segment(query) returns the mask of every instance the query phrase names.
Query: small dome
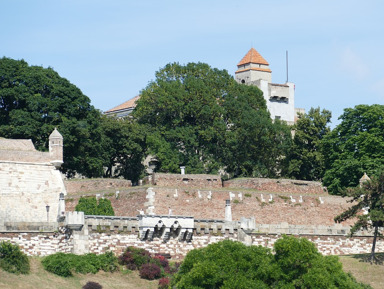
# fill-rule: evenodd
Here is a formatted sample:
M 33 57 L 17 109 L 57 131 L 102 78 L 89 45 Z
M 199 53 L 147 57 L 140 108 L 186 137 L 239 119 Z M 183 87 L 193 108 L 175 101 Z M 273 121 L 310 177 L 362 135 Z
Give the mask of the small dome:
M 360 182 L 361 183 L 366 181 L 370 181 L 371 180 L 367 174 L 365 172 L 364 175 L 361 177 Z
M 49 138 L 63 138 L 61 134 L 60 134 L 56 128 L 55 128 L 51 134 L 50 134 Z

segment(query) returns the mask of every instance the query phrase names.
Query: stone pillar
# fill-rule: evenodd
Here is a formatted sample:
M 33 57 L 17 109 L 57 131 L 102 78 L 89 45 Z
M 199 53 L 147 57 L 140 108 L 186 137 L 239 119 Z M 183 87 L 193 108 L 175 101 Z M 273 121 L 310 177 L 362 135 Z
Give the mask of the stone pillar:
M 181 171 L 181 175 L 184 175 L 185 173 L 185 166 L 180 166 Z
M 60 222 L 64 221 L 65 217 L 65 204 L 64 193 L 60 193 L 59 198 L 59 203 L 58 218 L 58 222 Z
M 232 217 L 231 206 L 230 200 L 226 200 L 225 215 L 225 221 L 232 221 Z

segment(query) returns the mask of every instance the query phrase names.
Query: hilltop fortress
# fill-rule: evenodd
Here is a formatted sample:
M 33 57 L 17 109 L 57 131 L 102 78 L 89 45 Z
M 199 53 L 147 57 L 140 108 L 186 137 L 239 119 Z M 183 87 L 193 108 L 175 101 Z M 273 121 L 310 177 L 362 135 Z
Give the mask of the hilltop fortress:
M 279 179 L 238 179 L 223 181 L 219 175 L 161 174 L 152 175 L 152 183 L 144 186 L 131 187 L 131 181 L 115 179 L 63 180 L 57 168 L 62 162 L 62 137 L 55 129 L 50 138 L 50 151 L 45 153 L 36 151 L 30 140 L 0 140 L 0 240 L 8 240 L 20 246 L 23 251 L 29 255 L 48 255 L 58 252 L 89 253 L 102 253 L 109 250 L 119 254 L 128 246 L 135 246 L 147 249 L 151 252 L 167 254 L 176 259 L 181 258 L 192 249 L 206 246 L 211 243 L 226 239 L 241 241 L 248 245 L 260 245 L 271 247 L 282 234 L 286 234 L 305 237 L 314 242 L 323 254 L 340 254 L 367 253 L 371 250 L 372 237 L 370 232 L 362 231 L 352 238 L 348 237 L 351 221 L 336 225 L 332 219 L 347 208 L 348 204 L 343 198 L 329 195 L 320 183 L 303 181 Z M 116 216 L 84 216 L 84 212 L 73 212 L 80 196 L 93 196 L 110 199 Z M 384 243 L 381 239 L 376 245 L 379 252 L 384 250 Z
M 72 252 L 77 254 L 113 252 L 119 255 L 128 245 L 144 248 L 153 253 L 169 254 L 174 259 L 181 258 L 194 248 L 200 248 L 212 243 L 227 239 L 240 241 L 248 245 L 260 245 L 272 248 L 275 241 L 285 234 L 304 237 L 312 241 L 323 254 L 350 254 L 371 252 L 372 232 L 360 231 L 353 237 L 348 237 L 353 219 L 337 225 L 334 221 L 334 217 L 347 209 L 349 205 L 344 198 L 329 195 L 321 183 L 296 180 L 251 178 L 223 181 L 219 175 L 199 175 L 185 174 L 184 168 L 180 174 L 152 174 L 150 180 L 143 186 L 132 187 L 129 180 L 111 179 L 64 180 L 58 169 L 63 162 L 63 138 L 55 128 L 49 138 L 49 152 L 40 152 L 35 149 L 31 140 L 12 140 L 0 138 L 0 241 L 7 240 L 19 245 L 27 255 L 47 255 L 59 252 Z M 235 79 L 241 83 L 258 86 L 262 91 L 272 118 L 279 119 L 292 123 L 295 117 L 294 98 L 294 87 L 293 83 L 271 84 L 271 73 L 268 62 L 252 48 L 239 63 Z M 116 216 L 90 216 L 74 210 L 80 196 L 94 196 L 111 200 Z M 135 105 L 137 98 L 110 110 L 109 114 L 122 117 L 128 115 Z M 378 240 L 376 246 L 378 252 L 384 252 L 384 240 Z

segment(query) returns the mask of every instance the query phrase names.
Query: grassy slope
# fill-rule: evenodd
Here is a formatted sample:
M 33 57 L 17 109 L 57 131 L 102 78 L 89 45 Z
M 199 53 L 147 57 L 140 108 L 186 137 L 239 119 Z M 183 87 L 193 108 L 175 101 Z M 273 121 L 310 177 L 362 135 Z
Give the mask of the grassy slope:
M 100 272 L 96 274 L 88 274 L 86 275 L 78 274 L 73 277 L 67 278 L 60 277 L 45 271 L 42 266 L 39 258 L 31 258 L 31 273 L 27 275 L 17 275 L 5 272 L 0 269 L 0 288 L 9 289 L 23 288 L 24 289 L 53 289 L 51 288 L 60 289 L 79 289 L 89 281 L 97 282 L 102 285 L 104 289 L 156 289 L 159 281 L 149 281 L 141 279 L 140 278 L 137 272 L 132 272 L 128 274 L 118 273 L 110 273 Z
M 384 288 L 384 267 L 383 263 L 384 259 L 384 253 L 378 253 L 377 256 L 381 264 L 375 264 L 371 265 L 368 261 L 367 263 L 368 254 L 357 255 L 343 256 L 340 257 L 340 261 L 342 262 L 344 271 L 351 272 L 354 277 L 360 282 L 364 283 L 369 284 L 376 289 L 380 289 Z

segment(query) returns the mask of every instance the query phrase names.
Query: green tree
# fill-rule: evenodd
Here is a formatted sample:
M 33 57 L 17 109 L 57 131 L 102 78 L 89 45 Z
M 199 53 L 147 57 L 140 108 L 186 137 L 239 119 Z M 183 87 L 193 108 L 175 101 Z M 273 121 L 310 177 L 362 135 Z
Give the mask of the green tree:
M 323 152 L 325 159 L 325 171 L 323 183 L 331 194 L 341 194 L 342 190 L 348 187 L 355 187 L 359 182 L 360 177 L 365 173 L 372 175 L 380 168 L 384 166 L 384 105 L 359 105 L 354 108 L 347 108 L 339 119 L 343 121 L 327 135 L 323 138 Z
M 327 110 L 318 108 L 311 108 L 307 114 L 300 115 L 296 123 L 293 127 L 294 133 L 293 145 L 287 158 L 288 165 L 286 174 L 290 177 L 297 179 L 314 181 L 321 180 L 324 174 L 324 159 L 322 147 L 322 140 L 330 131 L 329 125 L 331 117 L 331 112 Z
M 186 165 L 188 173 L 217 173 L 219 169 L 225 167 L 227 171 L 235 175 L 267 175 L 276 170 L 277 159 L 282 155 L 282 150 L 276 149 L 276 137 L 282 140 L 281 131 L 274 126 L 267 111 L 266 104 L 261 92 L 257 87 L 240 85 L 224 70 L 219 70 L 202 63 L 190 63 L 184 66 L 174 63 L 167 65 L 156 73 L 156 80 L 152 82 L 142 91 L 133 114 L 140 124 L 146 125 L 148 132 L 147 142 L 150 154 L 155 155 L 159 163 L 157 170 L 164 172 L 178 172 L 180 165 Z M 231 164 L 236 159 L 236 164 Z
M 101 199 L 97 201 L 96 197 L 81 197 L 78 202 L 78 203 L 75 208 L 75 211 L 80 211 L 84 212 L 85 215 L 96 215 L 113 216 L 115 215 L 111 202 L 109 199 Z
M 0 61 L 0 136 L 8 138 L 20 138 L 31 139 L 38 150 L 48 150 L 48 137 L 56 126 L 64 138 L 64 163 L 62 170 L 70 176 L 77 172 L 89 177 L 101 176 L 103 171 L 102 164 L 103 160 L 99 157 L 100 148 L 101 132 L 99 128 L 101 113 L 90 104 L 90 99 L 86 96 L 74 85 L 64 78 L 60 77 L 52 68 L 45 68 L 37 66 L 30 66 L 23 60 L 15 60 L 3 57 Z
M 370 261 L 371 263 L 375 261 L 375 255 L 376 241 L 378 237 L 382 237 L 378 229 L 384 226 L 384 171 L 381 171 L 377 176 L 373 176 L 371 180 L 364 181 L 361 185 L 354 188 L 349 188 L 343 191 L 343 196 L 352 198 L 347 202 L 351 202 L 352 204 L 345 212 L 335 217 L 335 222 L 341 222 L 354 217 L 356 221 L 352 227 L 350 232 L 351 236 L 361 229 L 367 230 L 368 229 L 372 229 L 374 234 L 371 252 Z
M 343 271 L 337 256 L 323 256 L 317 250 L 314 244 L 304 238 L 299 238 L 284 236 L 274 244 L 275 255 L 270 249 L 259 246 L 246 246 L 241 243 L 227 240 L 210 245 L 204 248 L 190 251 L 185 258 L 178 273 L 173 278 L 172 285 L 179 289 L 188 288 L 245 288 L 317 288 L 321 289 L 336 288 L 352 289 L 365 288 L 372 288 L 368 285 L 360 284 L 355 281 L 353 277 Z
M 222 150 L 217 153 L 222 156 L 222 162 L 226 167 L 226 171 L 235 176 L 266 177 L 276 177 L 283 168 L 284 163 L 284 159 L 288 152 L 291 145 L 291 136 L 290 127 L 279 121 L 272 122 L 260 90 L 253 86 L 243 85 L 237 85 L 226 99 L 223 104 L 225 111 L 224 119 L 228 127 L 224 134 L 225 140 Z
M 144 170 L 143 161 L 146 151 L 146 129 L 130 118 L 119 119 L 107 117 L 102 117 L 101 126 L 103 132 L 102 151 L 104 161 L 104 165 L 107 169 L 104 175 L 107 177 L 123 177 L 130 180 L 135 183 L 139 180 L 142 175 Z

